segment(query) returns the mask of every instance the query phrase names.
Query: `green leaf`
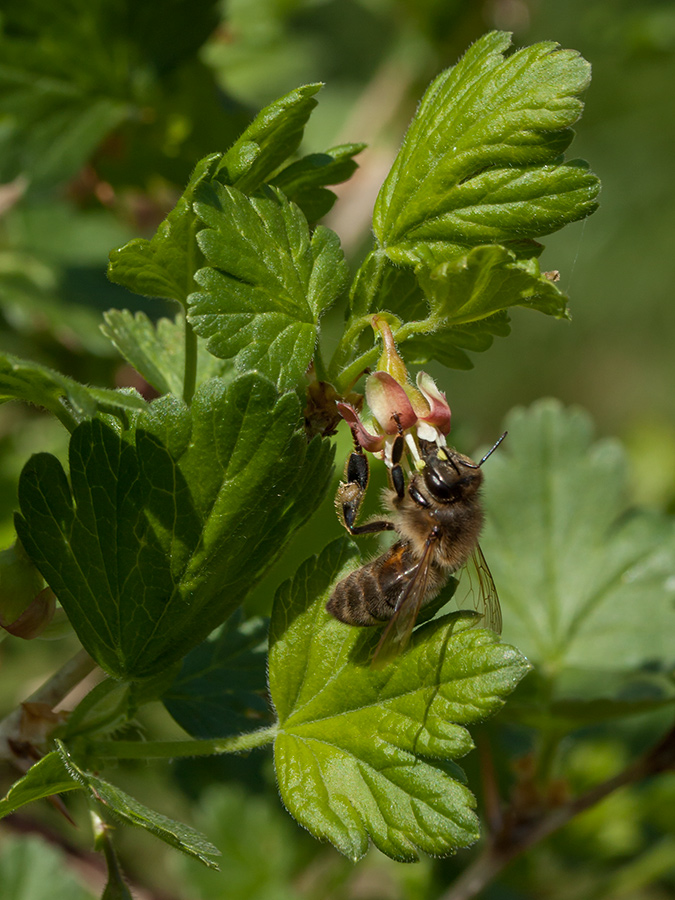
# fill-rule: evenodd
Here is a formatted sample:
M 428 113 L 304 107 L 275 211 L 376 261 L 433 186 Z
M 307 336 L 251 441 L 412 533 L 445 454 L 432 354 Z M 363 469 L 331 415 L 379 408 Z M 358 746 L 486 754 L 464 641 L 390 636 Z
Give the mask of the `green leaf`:
M 651 511 L 629 510 L 625 453 L 612 439 L 592 443 L 592 424 L 585 413 L 550 400 L 513 412 L 505 423 L 510 433 L 501 450 L 491 458 L 486 478 L 487 525 L 481 542 L 500 593 L 504 615 L 504 631 L 560 690 L 569 696 L 565 683 L 576 670 L 573 690 L 578 697 L 582 682 L 578 672 L 585 672 L 586 700 L 603 691 L 603 673 L 630 673 L 646 665 L 671 671 L 675 660 L 672 636 L 675 625 L 675 526 L 672 520 Z
M 356 566 L 354 546 L 346 539 L 341 539 L 302 566 L 293 580 L 282 585 L 276 595 L 270 630 L 269 678 L 271 695 L 279 718 L 278 735 L 275 741 L 275 765 L 282 799 L 293 816 L 316 836 L 331 841 L 342 853 L 355 860 L 367 851 L 369 837 L 382 852 L 398 860 L 417 860 L 420 851 L 440 856 L 472 843 L 479 837 L 474 798 L 465 786 L 463 772 L 451 761 L 466 754 L 473 746 L 466 726 L 495 712 L 528 669 L 528 663 L 514 648 L 502 645 L 493 632 L 473 627 L 476 616 L 459 613 L 437 619 L 417 629 L 407 651 L 394 663 L 379 671 L 366 665 L 380 633 L 376 630 L 345 626 L 324 611 L 333 583 Z
M 23 836 L 4 834 L 0 849 L 0 880 L 6 900 L 94 900 L 94 894 L 87 890 L 71 872 L 66 854 L 42 838 L 32 835 Z
M 299 427 L 301 419 L 298 397 L 289 394 L 279 398 L 268 380 L 249 374 L 228 385 L 216 378 L 202 384 L 190 409 L 170 395 L 153 402 L 132 431 L 121 435 L 99 420 L 81 423 L 70 438 L 70 484 L 59 462 L 49 454 L 37 454 L 25 465 L 18 490 L 22 515 L 17 517 L 17 529 L 25 548 L 58 597 L 84 647 L 108 673 L 118 678 L 139 679 L 156 675 L 181 658 L 233 612 L 294 532 L 321 502 L 332 472 L 332 447 L 317 440 L 308 445 Z
M 566 317 L 566 297 L 550 279 L 540 273 L 536 260 L 518 261 L 512 252 L 501 246 L 482 246 L 474 249 L 459 259 L 444 263 L 431 270 L 418 269 L 418 277 L 429 302 L 431 319 L 440 329 L 477 322 L 515 305 L 535 309 L 559 317 Z
M 330 210 L 337 198 L 334 192 L 325 189 L 326 185 L 339 184 L 349 179 L 359 166 L 352 158 L 365 148 L 366 144 L 344 144 L 320 153 L 310 154 L 287 166 L 270 180 L 270 184 L 280 188 L 289 199 L 298 205 L 310 223 L 316 222 Z
M 200 861 L 209 868 L 218 869 L 217 865 L 210 857 L 220 855 L 220 851 L 202 835 L 190 826 L 174 821 L 151 809 L 115 786 L 78 766 L 63 743 L 57 741 L 58 752 L 64 764 L 73 777 L 89 794 L 98 807 L 103 809 L 119 821 L 148 831 L 169 845 Z
M 280 165 L 295 153 L 301 141 L 306 123 L 317 103 L 313 96 L 323 87 L 318 83 L 302 86 L 281 97 L 260 111 L 254 120 L 222 158 L 215 172 L 218 182 L 236 187 L 241 192 L 249 194 L 257 190 Z
M 311 238 L 306 220 L 298 208 L 277 191 L 270 189 L 261 197 L 249 198 L 235 189 L 214 185 L 212 190 L 200 192 L 194 209 L 208 227 L 199 233 L 198 242 L 210 267 L 202 270 L 195 276 L 203 291 L 191 296 L 189 319 L 197 334 L 208 339 L 208 350 L 220 358 L 233 358 L 239 371 L 256 369 L 269 376 L 281 391 L 294 388 L 309 366 L 314 351 L 319 317 L 336 299 L 346 283 L 347 269 L 338 238 L 331 230 L 318 226 Z
M 134 391 L 118 391 L 85 386 L 45 366 L 16 358 L 8 354 L 0 354 L 0 402 L 15 399 L 41 406 L 60 417 L 69 412 L 78 422 L 99 412 L 138 412 L 146 407 L 145 401 Z
M 535 238 L 552 232 L 595 211 L 599 182 L 581 162 L 561 163 L 561 155 L 574 136 L 570 127 L 579 117 L 583 108 L 578 96 L 590 82 L 590 65 L 574 51 L 562 50 L 553 42 L 543 42 L 504 56 L 510 44 L 510 35 L 494 31 L 477 40 L 457 65 L 441 74 L 427 90 L 390 173 L 379 194 L 374 212 L 374 232 L 379 245 L 396 263 L 415 264 L 430 249 L 447 260 L 469 246 Z
M 193 274 L 204 263 L 195 242 L 195 234 L 200 225 L 193 212 L 192 205 L 194 194 L 199 184 L 211 176 L 221 154 L 211 154 L 198 163 L 182 196 L 151 239 L 135 238 L 122 247 L 111 252 L 108 273 L 110 280 L 127 288 L 132 292 L 146 296 L 174 300 L 186 307 L 188 295 L 194 290 Z
M 250 729 L 252 716 L 259 718 L 268 716 L 268 705 L 266 699 L 267 622 L 260 618 L 243 620 L 238 610 L 226 624 L 190 653 L 185 659 L 178 677 L 163 696 L 162 701 L 170 714 L 191 736 L 203 739 L 230 736 Z
M 24 776 L 14 783 L 0 803 L 0 818 L 7 816 L 24 806 L 39 799 L 44 799 L 51 796 L 69 791 L 81 789 L 81 785 L 72 777 L 58 753 L 54 751 L 45 756 L 33 765 Z
M 127 310 L 109 310 L 104 315 L 105 324 L 101 328 L 127 362 L 135 368 L 143 378 L 161 394 L 170 393 L 181 397 L 183 390 L 184 363 L 185 357 L 185 319 L 181 313 L 173 320 L 162 318 L 153 324 L 145 313 L 139 311 L 134 314 Z M 212 377 L 222 375 L 227 366 L 207 352 L 202 342 L 198 344 L 198 367 L 197 384 Z
M 150 240 L 137 238 L 111 253 L 108 275 L 111 280 L 141 295 L 174 300 L 186 306 L 188 296 L 195 288 L 193 279 L 196 271 L 203 265 L 203 259 L 195 241 L 195 232 L 202 226 L 193 211 L 193 202 L 198 186 L 203 183 L 234 185 L 241 192 L 252 193 L 298 148 L 307 121 L 316 103 L 314 95 L 322 85 L 316 84 L 298 88 L 263 109 L 230 149 L 225 154 L 215 153 L 205 157 L 198 163 L 181 198 Z
M 417 266 L 414 279 L 409 269 L 407 276 L 399 275 L 403 270 L 385 266 L 380 299 L 388 307 L 409 321 L 395 336 L 399 343 L 405 342 L 404 353 L 409 364 L 423 364 L 433 359 L 455 368 L 472 368 L 472 362 L 464 351 L 482 352 L 490 348 L 494 335 L 505 336 L 510 333 L 508 309 L 514 305 L 537 310 L 559 318 L 567 316 L 566 297 L 546 274 L 541 273 L 536 259 L 518 260 L 513 252 L 499 245 L 475 247 L 466 254 L 435 266 Z

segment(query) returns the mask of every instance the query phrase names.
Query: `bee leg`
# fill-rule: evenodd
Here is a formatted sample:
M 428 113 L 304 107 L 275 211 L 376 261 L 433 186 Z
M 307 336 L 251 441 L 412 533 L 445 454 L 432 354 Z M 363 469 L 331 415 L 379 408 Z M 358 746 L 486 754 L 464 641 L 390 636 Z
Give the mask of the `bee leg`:
M 394 443 L 392 453 L 392 466 L 390 470 L 390 483 L 396 494 L 399 501 L 403 500 L 405 493 L 405 480 L 403 470 L 400 463 L 403 454 L 404 444 L 403 436 L 399 434 Z
M 340 483 L 335 500 L 335 504 L 338 517 L 345 528 L 350 534 L 355 535 L 370 533 L 376 533 L 394 528 L 393 523 L 386 521 L 371 522 L 360 526 L 354 525 L 358 517 L 369 480 L 369 467 L 367 459 L 355 438 L 355 450 L 349 456 L 345 469 L 345 475 L 346 481 Z

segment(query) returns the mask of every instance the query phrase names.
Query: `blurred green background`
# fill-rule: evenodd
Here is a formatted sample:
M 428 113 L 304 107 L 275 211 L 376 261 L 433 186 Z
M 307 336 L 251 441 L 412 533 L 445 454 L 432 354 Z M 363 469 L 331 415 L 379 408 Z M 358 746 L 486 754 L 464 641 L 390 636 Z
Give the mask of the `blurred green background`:
M 135 2 L 127 0 L 5 0 L 0 9 L 0 350 L 41 362 L 86 382 L 109 387 L 137 383 L 99 331 L 102 311 L 110 307 L 144 309 L 154 317 L 174 310 L 129 294 L 106 280 L 107 253 L 133 237 L 150 235 L 176 200 L 198 158 L 227 147 L 260 107 L 303 82 L 325 81 L 302 150 L 312 153 L 345 141 L 368 141 L 355 178 L 338 188 L 339 200 L 325 223 L 338 231 L 355 267 L 367 245 L 372 204 L 424 88 L 439 70 L 455 62 L 470 42 L 492 28 L 513 31 L 516 46 L 547 39 L 578 50 L 593 64 L 593 81 L 570 155 L 587 159 L 604 184 L 599 212 L 547 240 L 541 266 L 559 270 L 574 319 L 568 324 L 516 309 L 510 339 L 497 339 L 470 371 L 432 370 L 453 408 L 455 441 L 468 452 L 498 436 L 506 411 L 548 394 L 590 410 L 600 433 L 620 436 L 633 459 L 633 502 L 675 512 L 675 255 L 671 249 L 675 228 L 675 3 L 644 0 L 262 0 Z M 126 866 L 164 898 L 438 897 L 467 859 L 400 867 L 374 854 L 356 869 L 307 837 L 285 816 L 276 799 L 269 761 L 254 757 L 181 766 L 155 776 L 134 766 L 122 772 L 131 789 L 152 797 L 172 790 L 171 811 L 200 795 L 194 818 L 225 851 L 230 885 L 171 856 L 148 873 L 143 854 L 166 855 L 145 836 L 121 834 Z M 617 795 L 511 868 L 488 897 L 636 897 L 656 900 L 675 895 L 673 815 L 675 784 L 659 790 L 646 787 Z M 63 457 L 68 439 L 62 427 L 37 411 L 12 403 L 0 407 L 0 545 L 11 543 L 18 474 L 31 451 L 47 450 Z M 641 722 L 631 721 L 619 735 L 595 734 L 571 751 L 570 770 L 581 786 L 614 771 L 644 739 Z M 26 693 L 27 666 L 36 680 L 73 649 L 58 643 L 24 650 L 11 641 L 2 644 L 3 712 Z M 320 515 L 248 603 L 251 610 L 267 611 L 275 584 L 339 532 L 329 497 Z M 46 830 L 59 829 L 56 813 L 42 812 Z M 338 459 L 348 451 L 349 436 L 339 437 Z M 7 873 L 7 855 L 0 854 L 0 882 Z M 338 315 L 325 323 L 337 335 Z M 257 835 L 253 852 L 245 830 Z M 246 829 L 226 824 L 246 820 Z

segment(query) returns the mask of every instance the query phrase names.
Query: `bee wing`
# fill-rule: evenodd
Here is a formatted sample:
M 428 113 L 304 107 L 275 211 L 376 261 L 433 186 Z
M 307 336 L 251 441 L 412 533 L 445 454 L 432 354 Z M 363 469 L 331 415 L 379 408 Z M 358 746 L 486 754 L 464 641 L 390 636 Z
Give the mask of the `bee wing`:
M 371 661 L 371 666 L 381 668 L 402 651 L 407 644 L 413 629 L 426 593 L 429 572 L 432 559 L 432 547 L 436 536 L 431 534 L 426 543 L 424 554 L 402 587 L 395 611 L 384 630 Z
M 466 569 L 469 580 L 469 591 L 467 595 L 471 597 L 474 608 L 484 618 L 480 624 L 500 635 L 502 630 L 502 617 L 499 599 L 493 578 L 480 546 L 476 545 L 474 552 L 466 564 Z

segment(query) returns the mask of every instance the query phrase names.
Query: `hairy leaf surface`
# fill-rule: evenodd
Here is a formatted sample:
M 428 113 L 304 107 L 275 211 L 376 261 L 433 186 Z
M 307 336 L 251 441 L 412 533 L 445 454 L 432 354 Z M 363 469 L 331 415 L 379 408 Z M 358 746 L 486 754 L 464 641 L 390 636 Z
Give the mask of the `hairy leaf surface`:
M 220 358 L 233 358 L 239 371 L 258 369 L 276 382 L 280 390 L 292 389 L 308 368 L 314 351 L 319 317 L 335 300 L 345 285 L 347 269 L 337 235 L 319 225 L 311 236 L 307 222 L 297 206 L 288 202 L 281 192 L 270 190 L 260 197 L 250 198 L 232 188 L 216 185 L 201 191 L 194 209 L 207 227 L 199 233 L 198 242 L 209 265 L 195 276 L 203 291 L 191 295 L 189 319 L 198 335 L 208 339 L 207 349 Z
M 474 627 L 475 615 L 459 613 L 435 620 L 418 628 L 406 653 L 381 671 L 371 668 L 367 662 L 379 636 L 379 631 L 345 626 L 324 611 L 333 583 L 356 565 L 354 546 L 343 538 L 303 565 L 293 580 L 281 586 L 276 597 L 270 629 L 270 690 L 279 720 L 279 732 L 275 742 L 275 764 L 282 799 L 295 818 L 318 837 L 329 840 L 344 854 L 356 860 L 366 852 L 369 838 L 386 854 L 398 860 L 416 860 L 421 851 L 442 856 L 477 840 L 479 833 L 473 798 L 454 759 L 467 753 L 473 745 L 465 726 L 496 712 L 527 670 L 528 664 L 514 648 L 500 644 L 495 633 Z
M 554 42 L 543 42 L 505 56 L 510 44 L 510 35 L 494 31 L 480 38 L 456 65 L 442 73 L 427 90 L 390 173 L 377 199 L 373 226 L 378 243 L 394 262 L 416 264 L 430 248 L 448 258 L 461 252 L 460 247 L 540 237 L 589 214 L 596 208 L 598 181 L 581 162 L 563 163 L 560 158 L 573 136 L 570 126 L 581 116 L 582 104 L 578 97 L 590 82 L 590 66 L 576 51 L 561 50 Z

